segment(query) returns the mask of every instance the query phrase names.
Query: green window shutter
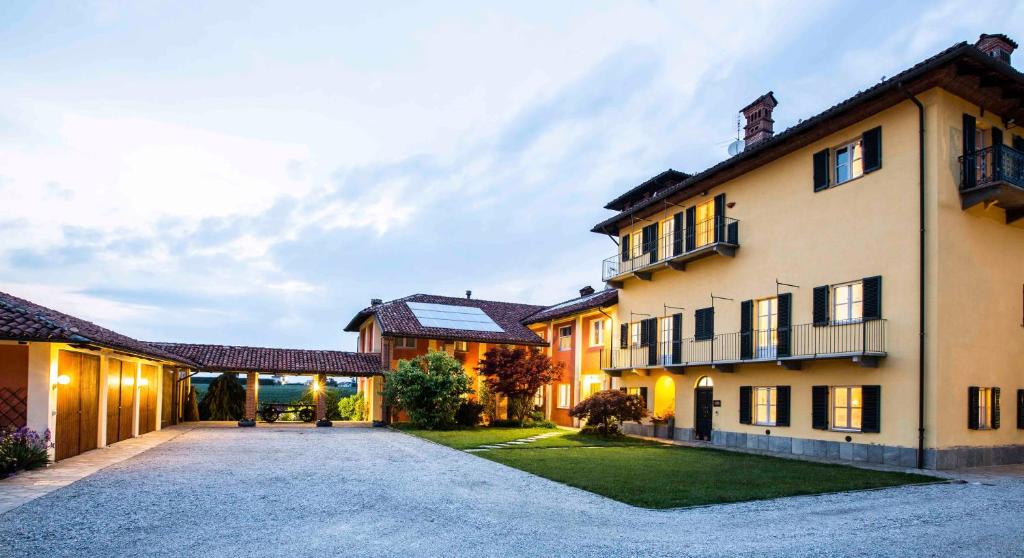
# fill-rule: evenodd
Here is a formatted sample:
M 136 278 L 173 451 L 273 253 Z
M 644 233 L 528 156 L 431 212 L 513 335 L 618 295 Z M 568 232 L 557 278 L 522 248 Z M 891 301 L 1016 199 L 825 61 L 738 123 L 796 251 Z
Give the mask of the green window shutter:
M 743 300 L 740 306 L 741 317 L 740 334 L 740 359 L 750 359 L 753 355 L 753 334 L 752 330 L 753 314 L 753 300 Z
M 992 387 L 992 403 L 990 413 L 991 413 L 990 426 L 993 429 L 998 429 L 1000 425 L 1001 410 L 1000 405 L 1000 388 L 996 387 Z
M 826 326 L 829 324 L 830 309 L 829 310 L 830 287 L 826 285 L 813 288 L 813 324 L 815 327 Z
M 777 403 L 776 416 L 776 426 L 790 426 L 790 416 L 791 390 L 790 386 L 776 386 Z
M 696 222 L 695 224 L 696 216 L 696 210 L 695 206 L 690 206 L 685 211 L 686 217 L 685 248 L 687 252 L 694 250 L 696 246 L 695 242 Z
M 882 308 L 881 304 L 882 300 L 882 280 L 881 276 L 868 277 L 863 279 L 863 301 L 862 312 L 864 320 L 876 320 L 881 318 Z
M 620 349 L 627 349 L 629 345 L 629 324 L 625 322 L 620 324 Z
M 628 261 L 630 258 L 630 238 L 628 234 L 621 237 L 621 261 Z
M 673 338 L 671 350 L 673 364 L 682 364 L 682 313 L 677 313 L 672 315 L 672 326 Z
M 682 210 L 673 216 L 673 251 L 673 256 L 677 256 L 683 253 L 684 243 L 684 235 L 683 214 Z
M 979 388 L 975 386 L 968 387 L 968 428 L 976 431 L 979 427 L 978 421 L 979 403 Z
M 826 431 L 829 427 L 829 412 L 828 408 L 829 398 L 829 390 L 828 386 L 821 385 L 812 387 L 812 428 Z
M 863 171 L 865 174 L 880 169 L 882 165 L 882 140 L 881 127 L 877 127 L 865 132 L 862 137 L 863 147 Z
M 740 386 L 739 391 L 739 422 L 742 424 L 752 424 L 752 386 Z
M 876 433 L 880 432 L 880 386 L 876 385 L 871 385 L 867 386 L 862 386 L 862 432 L 869 433 Z
M 658 363 L 659 344 L 658 333 L 658 322 L 657 318 L 650 318 L 646 320 L 648 332 L 648 365 L 654 365 Z
M 813 185 L 815 193 L 829 187 L 829 181 L 830 173 L 829 164 L 830 154 L 829 149 L 825 149 L 818 152 L 813 155 Z
M 641 234 L 641 254 L 651 254 L 651 261 L 657 261 L 658 257 L 658 224 L 656 223 L 643 227 Z
M 695 311 L 695 340 L 701 341 L 713 339 L 714 334 L 714 308 L 702 308 Z
M 792 325 L 792 293 L 782 293 L 778 295 L 777 322 L 777 340 L 776 355 L 779 357 L 789 357 L 792 353 L 791 329 Z
M 963 149 L 962 174 L 962 178 L 961 189 L 969 188 L 976 185 L 976 171 L 975 158 L 971 156 L 976 150 L 976 121 L 974 117 L 968 114 L 963 114 L 963 132 L 962 145 Z
M 714 199 L 714 209 L 715 213 L 714 218 L 714 242 L 726 241 L 725 227 L 726 195 L 723 193 L 715 196 Z

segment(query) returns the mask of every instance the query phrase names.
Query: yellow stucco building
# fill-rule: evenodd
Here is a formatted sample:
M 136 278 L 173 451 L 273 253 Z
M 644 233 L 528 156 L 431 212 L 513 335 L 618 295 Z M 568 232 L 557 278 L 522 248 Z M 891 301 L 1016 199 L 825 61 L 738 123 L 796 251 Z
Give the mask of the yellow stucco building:
M 606 206 L 618 213 L 592 228 L 620 246 L 603 264 L 604 279 L 619 290 L 612 344 L 602 368 L 625 388 L 644 395 L 652 412 L 673 417 L 675 439 L 705 439 L 718 446 L 754 448 L 778 453 L 933 468 L 1024 462 L 1024 138 L 1024 77 L 1009 64 L 1016 43 L 1002 35 L 983 35 L 976 44 L 961 43 L 781 133 L 774 135 L 772 113 L 779 101 L 769 92 L 742 110 L 747 120 L 744 151 L 694 176 L 670 170 L 630 190 Z M 650 434 L 652 426 L 633 427 Z

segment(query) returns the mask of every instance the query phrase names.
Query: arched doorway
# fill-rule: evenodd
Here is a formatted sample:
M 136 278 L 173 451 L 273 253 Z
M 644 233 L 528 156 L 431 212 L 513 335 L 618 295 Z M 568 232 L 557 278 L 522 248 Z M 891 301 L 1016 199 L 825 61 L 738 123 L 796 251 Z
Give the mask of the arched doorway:
M 713 382 L 709 376 L 703 376 L 696 382 L 695 389 L 695 429 L 694 433 L 695 439 L 700 440 L 711 441 L 713 404 Z
M 674 379 L 669 375 L 663 375 L 656 381 L 654 393 L 654 416 L 662 418 L 674 417 L 676 394 Z

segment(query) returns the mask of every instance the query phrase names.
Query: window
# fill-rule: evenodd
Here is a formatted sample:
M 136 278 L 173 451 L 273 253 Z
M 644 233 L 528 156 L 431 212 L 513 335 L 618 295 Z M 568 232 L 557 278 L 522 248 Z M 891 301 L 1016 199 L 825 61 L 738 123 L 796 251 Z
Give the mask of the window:
M 777 418 L 777 387 L 754 387 L 754 425 L 775 426 Z
M 457 352 L 468 352 L 468 342 L 464 341 L 454 341 L 454 350 Z
M 583 398 L 589 397 L 602 390 L 602 383 L 599 381 L 592 381 L 585 384 L 583 392 Z
M 714 200 L 709 201 L 696 206 L 695 215 L 695 223 L 688 225 L 695 228 L 696 247 L 700 247 L 708 244 L 712 242 L 714 238 L 714 227 L 715 211 Z
M 641 257 L 643 253 L 642 250 L 642 236 L 641 231 L 636 231 L 631 234 L 632 244 L 631 250 L 632 258 L 637 258 Z
M 862 388 L 858 386 L 832 387 L 832 424 L 834 430 L 853 431 L 860 431 L 862 423 Z
M 596 319 L 591 322 L 591 330 L 590 343 L 591 347 L 604 346 L 604 320 L 600 319 Z
M 977 410 L 978 418 L 978 429 L 984 429 L 991 428 L 992 388 L 982 387 L 978 389 L 978 406 Z
M 417 341 L 415 338 L 407 337 L 400 337 L 396 339 L 395 348 L 406 348 L 415 349 L 417 345 Z
M 756 336 L 757 358 L 775 358 L 777 344 L 778 310 L 778 302 L 777 298 L 776 297 L 756 301 Z
M 564 326 L 559 328 L 559 351 L 568 351 L 572 349 L 572 326 Z
M 636 322 L 631 324 L 630 323 L 631 331 L 631 347 L 639 347 L 641 344 L 641 322 Z
M 564 409 L 569 408 L 571 403 L 571 386 L 568 384 L 558 384 L 558 407 Z
M 839 285 L 833 287 L 833 301 L 832 314 L 833 322 L 837 324 L 849 323 L 861 321 L 863 316 L 863 286 L 862 282 L 859 281 L 850 283 Z
M 659 352 L 662 364 L 672 364 L 673 344 L 675 340 L 673 334 L 673 316 L 669 316 L 660 318 L 660 348 Z
M 834 172 L 835 184 L 840 184 L 863 175 L 863 145 L 862 138 L 835 149 L 834 154 L 834 162 L 835 160 Z
M 647 387 L 627 387 L 626 390 L 627 395 L 635 395 L 639 397 L 644 401 L 645 405 L 647 404 Z
M 660 253 L 662 258 L 673 255 L 674 230 L 675 232 L 674 219 L 671 217 L 661 221 L 659 229 L 661 234 L 658 244 Z
M 535 407 L 540 408 L 544 408 L 544 389 L 542 386 L 536 393 L 534 397 L 533 403 Z

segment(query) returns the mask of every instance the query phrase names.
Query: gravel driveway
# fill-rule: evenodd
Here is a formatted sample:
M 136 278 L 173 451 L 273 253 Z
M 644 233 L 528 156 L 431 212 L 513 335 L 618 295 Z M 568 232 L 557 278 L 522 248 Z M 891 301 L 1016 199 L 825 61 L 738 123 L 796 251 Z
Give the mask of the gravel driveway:
M 1024 480 L 1000 480 L 993 484 L 955 484 L 897 488 L 851 494 L 817 496 L 669 511 L 638 509 L 499 465 L 487 460 L 384 429 L 252 429 L 200 428 L 0 516 L 0 556 L 397 556 L 719 555 L 724 556 L 875 555 L 1024 556 Z

